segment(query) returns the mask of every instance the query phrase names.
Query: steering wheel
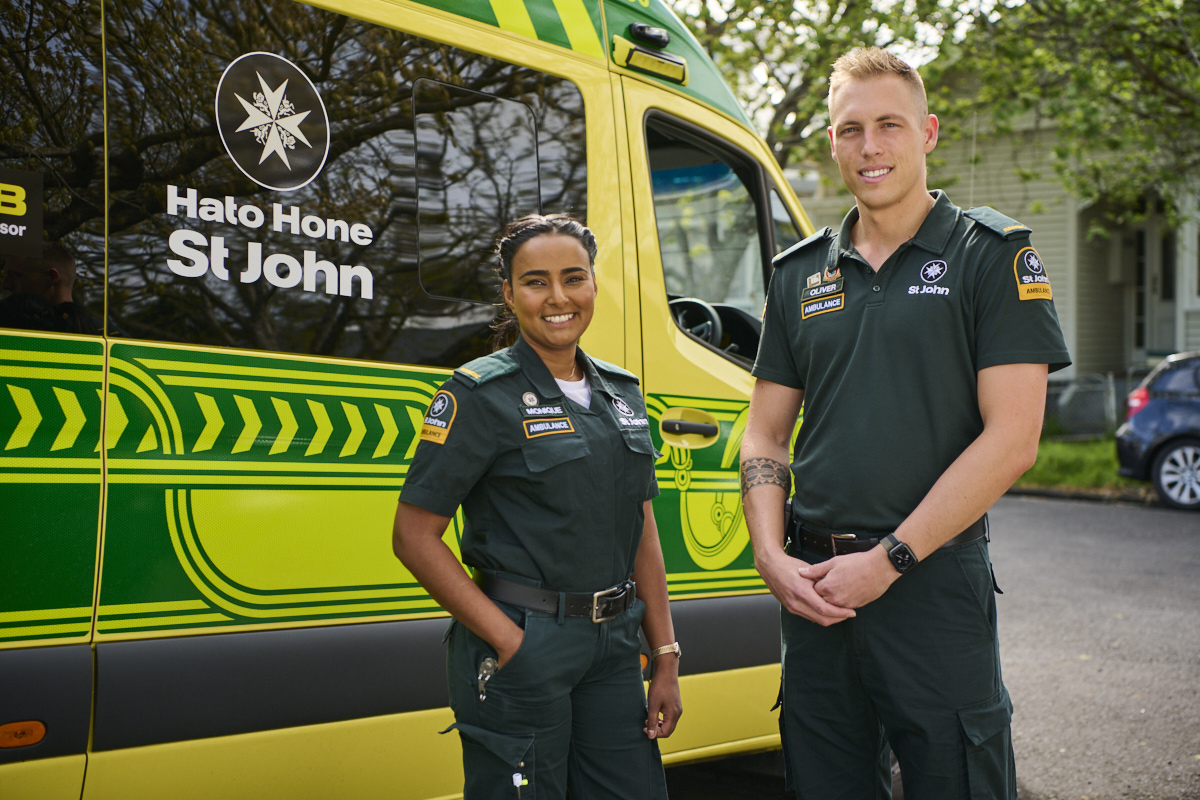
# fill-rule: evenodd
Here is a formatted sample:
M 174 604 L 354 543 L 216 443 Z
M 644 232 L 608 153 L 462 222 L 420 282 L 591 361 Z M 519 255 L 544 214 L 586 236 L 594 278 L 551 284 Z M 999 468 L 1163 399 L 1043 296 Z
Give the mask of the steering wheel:
M 714 346 L 719 347 L 723 336 L 723 327 L 718 313 L 712 305 L 698 298 L 687 297 L 670 300 L 669 305 L 672 316 L 682 330 Z

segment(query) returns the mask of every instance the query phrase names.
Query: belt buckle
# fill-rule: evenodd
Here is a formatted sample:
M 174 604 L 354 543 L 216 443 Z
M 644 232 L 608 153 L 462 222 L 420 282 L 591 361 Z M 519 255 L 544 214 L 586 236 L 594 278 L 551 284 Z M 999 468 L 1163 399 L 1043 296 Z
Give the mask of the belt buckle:
M 591 619 L 593 623 L 601 623 L 614 619 L 618 614 L 613 614 L 605 616 L 600 616 L 601 600 L 609 600 L 624 596 L 628 589 L 627 583 L 623 583 L 616 586 L 603 590 L 595 592 L 592 599 Z M 605 610 L 608 611 L 608 606 L 605 602 Z
M 840 540 L 849 541 L 853 541 L 857 539 L 857 535 L 850 533 L 835 533 L 830 535 L 832 555 L 836 557 L 838 555 L 837 548 L 837 542 Z

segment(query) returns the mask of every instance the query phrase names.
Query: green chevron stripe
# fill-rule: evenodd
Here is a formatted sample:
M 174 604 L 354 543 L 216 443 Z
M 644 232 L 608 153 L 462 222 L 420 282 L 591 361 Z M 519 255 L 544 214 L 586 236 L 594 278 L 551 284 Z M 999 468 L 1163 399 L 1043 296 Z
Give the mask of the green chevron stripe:
M 418 433 L 423 425 L 424 413 L 424 409 L 415 408 L 410 406 L 406 408 L 414 432 L 404 457 L 405 461 L 411 461 L 414 455 L 420 440 Z
M 50 449 L 53 451 L 72 448 L 86 423 L 86 418 L 78 399 L 74 392 L 54 386 L 53 389 L 64 414 L 65 420 L 64 424 Z
M 32 393 L 26 388 L 9 384 L 7 387 L 17 409 L 20 420 L 5 446 L 5 450 L 18 449 L 28 446 L 34 434 L 42 421 L 42 417 L 33 398 Z
M 211 450 L 217 438 L 224 426 L 224 420 L 215 400 L 212 396 L 195 392 L 195 396 L 205 420 L 205 426 L 192 449 L 192 453 Z
M 288 402 L 272 396 L 271 400 L 281 423 L 281 429 L 271 447 L 269 454 L 274 455 L 286 452 L 299 428 L 296 418 Z
M 304 455 L 306 456 L 319 455 L 324 449 L 333 431 L 333 427 L 326 409 L 322 403 L 309 399 L 308 404 L 317 426 L 317 430 Z
M 234 399 L 244 420 L 244 426 L 241 434 L 232 449 L 232 453 L 236 453 L 248 451 L 254 443 L 261 428 L 262 424 L 252 401 L 244 396 L 234 395 Z
M 340 457 L 355 455 L 366 433 L 366 427 L 358 407 L 350 403 L 343 401 L 341 405 L 351 427 L 351 433 L 338 456 Z
M 117 394 L 110 392 L 108 396 L 106 435 L 105 439 L 107 451 L 115 448 L 129 422 L 128 417 L 124 410 L 122 402 Z M 102 391 L 97 389 L 98 394 Z
M 373 404 L 384 430 L 384 434 L 371 457 L 378 458 L 388 455 L 398 436 L 399 430 L 392 413 L 388 407 L 377 404 Z

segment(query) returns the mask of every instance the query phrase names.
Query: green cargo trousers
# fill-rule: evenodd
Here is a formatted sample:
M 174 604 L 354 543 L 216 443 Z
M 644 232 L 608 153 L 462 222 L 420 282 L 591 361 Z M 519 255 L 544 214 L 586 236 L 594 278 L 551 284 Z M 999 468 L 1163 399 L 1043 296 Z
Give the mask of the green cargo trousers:
M 898 758 L 906 798 L 910 800 L 1016 800 L 1016 786 L 1010 727 L 1012 706 L 1001 678 L 993 582 L 986 541 L 982 540 L 935 552 L 894 583 L 883 596 L 859 610 L 854 618 L 825 628 L 783 611 L 782 619 L 784 653 L 780 724 L 789 785 L 799 800 L 884 800 L 890 797 L 888 743 Z M 823 558 L 803 550 L 797 556 L 813 564 Z
M 564 800 L 569 789 L 572 800 L 666 800 L 666 784 L 658 744 L 643 733 L 648 706 L 641 671 L 639 629 L 646 606 L 639 599 L 617 618 L 598 624 L 586 618 L 558 616 L 496 602 L 524 631 L 524 639 L 516 654 L 486 682 L 486 694 L 481 700 L 477 679 L 482 660 L 497 656 L 493 648 L 458 622 L 452 623 L 447 635 L 447 665 L 450 701 L 462 743 L 465 779 L 464 800 Z

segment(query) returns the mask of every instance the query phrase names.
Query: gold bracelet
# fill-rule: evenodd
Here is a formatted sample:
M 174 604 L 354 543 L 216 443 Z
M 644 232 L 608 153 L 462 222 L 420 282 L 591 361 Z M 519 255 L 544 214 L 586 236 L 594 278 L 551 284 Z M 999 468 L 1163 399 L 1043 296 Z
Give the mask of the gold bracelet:
M 677 641 L 676 642 L 651 650 L 651 659 L 656 658 L 661 655 L 672 653 L 678 658 L 681 658 L 681 648 Z

